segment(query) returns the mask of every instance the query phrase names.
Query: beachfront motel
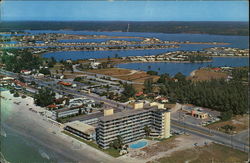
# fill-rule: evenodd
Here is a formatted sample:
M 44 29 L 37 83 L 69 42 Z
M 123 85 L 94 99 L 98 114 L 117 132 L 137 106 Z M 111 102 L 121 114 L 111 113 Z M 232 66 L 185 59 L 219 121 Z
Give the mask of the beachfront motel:
M 170 137 L 170 111 L 163 106 L 165 105 L 154 103 L 149 104 L 151 105 L 146 106 L 142 103 L 135 103 L 133 110 L 128 110 L 120 112 L 114 114 L 112 109 L 108 109 L 104 110 L 104 116 L 99 118 L 96 137 L 97 143 L 100 147 L 105 149 L 109 148 L 109 144 L 113 142 L 118 137 L 116 136 L 121 136 L 124 144 L 128 143 L 133 142 L 142 138 L 146 135 L 144 128 L 146 126 L 150 127 L 151 131 L 151 135 L 160 138 L 166 138 Z

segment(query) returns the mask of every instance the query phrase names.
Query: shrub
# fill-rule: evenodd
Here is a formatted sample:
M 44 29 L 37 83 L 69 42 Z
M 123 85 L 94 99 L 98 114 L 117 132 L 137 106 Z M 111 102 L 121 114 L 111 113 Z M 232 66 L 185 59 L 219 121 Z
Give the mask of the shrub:
M 222 112 L 221 115 L 221 119 L 224 121 L 231 119 L 233 114 L 232 110 L 228 110 L 230 111 Z
M 150 70 L 152 71 L 147 71 L 147 74 L 152 75 L 158 75 L 158 72 L 154 71 Z
M 19 97 L 19 95 L 17 91 L 13 96 L 15 97 Z

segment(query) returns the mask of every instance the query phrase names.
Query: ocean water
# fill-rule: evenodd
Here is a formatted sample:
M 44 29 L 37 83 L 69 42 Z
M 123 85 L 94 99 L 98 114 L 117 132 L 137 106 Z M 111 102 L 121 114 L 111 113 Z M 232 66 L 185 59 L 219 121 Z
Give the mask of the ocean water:
M 23 136 L 14 131 L 10 128 L 4 127 L 2 125 L 2 129 L 6 136 L 1 135 L 0 139 L 1 143 L 1 152 L 5 159 L 10 162 L 21 163 L 33 163 L 37 162 L 42 163 L 47 163 L 56 162 L 56 160 L 51 159 L 50 154 L 48 154 L 47 150 Z
M 120 68 L 131 69 L 147 71 L 151 70 L 156 71 L 160 74 L 167 73 L 172 76 L 179 72 L 187 76 L 193 71 L 200 68 L 205 67 L 211 66 L 216 67 L 229 66 L 236 67 L 245 66 L 249 66 L 249 58 L 247 57 L 214 57 L 212 62 L 196 63 L 183 63 L 163 62 L 158 62 L 136 63 L 132 63 L 120 64 L 116 66 Z
M 43 146 L 25 135 L 19 130 L 15 128 L 12 128 L 9 121 L 7 120 L 13 118 L 12 114 L 13 115 L 16 111 L 15 110 L 15 106 L 12 101 L 13 100 L 10 101 L 8 97 L 13 95 L 6 96 L 6 95 L 3 97 L 7 97 L 7 100 L 1 99 L 1 129 L 0 144 L 1 154 L 8 162 L 15 163 L 44 163 L 59 162 L 65 158 L 63 157 L 58 154 L 44 146 Z M 1 95 L 5 92 L 7 91 L 5 90 L 1 90 Z

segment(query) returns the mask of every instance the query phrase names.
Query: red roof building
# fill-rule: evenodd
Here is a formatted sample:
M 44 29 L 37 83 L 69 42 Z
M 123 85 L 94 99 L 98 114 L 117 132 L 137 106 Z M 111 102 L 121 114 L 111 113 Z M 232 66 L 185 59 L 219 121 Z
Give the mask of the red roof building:
M 72 84 L 71 83 L 67 83 L 67 82 L 66 82 L 61 81 L 57 83 L 65 86 L 71 86 Z
M 220 68 L 213 68 L 212 70 L 216 71 L 220 71 L 222 69 Z
M 143 92 L 139 92 L 135 94 L 135 96 L 139 96 L 143 95 Z
M 49 108 L 53 109 L 59 107 L 57 105 L 53 104 L 49 105 L 46 107 Z
M 15 84 L 20 86 L 23 87 L 28 86 L 26 84 L 18 80 L 15 80 L 14 82 Z

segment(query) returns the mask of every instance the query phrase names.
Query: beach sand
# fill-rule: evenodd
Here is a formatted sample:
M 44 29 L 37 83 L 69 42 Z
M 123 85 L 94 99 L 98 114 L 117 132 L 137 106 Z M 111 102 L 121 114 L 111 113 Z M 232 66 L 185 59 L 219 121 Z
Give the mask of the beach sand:
M 118 161 L 118 160 L 104 153 L 85 144 L 62 133 L 63 128 L 53 124 L 47 120 L 47 118 L 39 114 L 39 112 L 36 113 L 28 109 L 30 108 L 41 111 L 44 109 L 33 104 L 33 99 L 30 97 L 23 99 L 20 97 L 16 98 L 7 91 L 2 91 L 1 94 L 1 106 L 4 99 L 8 101 L 8 105 L 7 110 L 1 110 L 1 112 L 5 112 L 4 117 L 2 119 L 2 125 L 6 127 L 10 128 L 14 130 L 19 134 L 24 136 L 33 141 L 35 141 L 41 145 L 65 157 L 67 159 L 59 162 L 70 162 L 99 163 L 114 163 Z M 121 163 L 124 161 L 120 160 L 119 161 Z

